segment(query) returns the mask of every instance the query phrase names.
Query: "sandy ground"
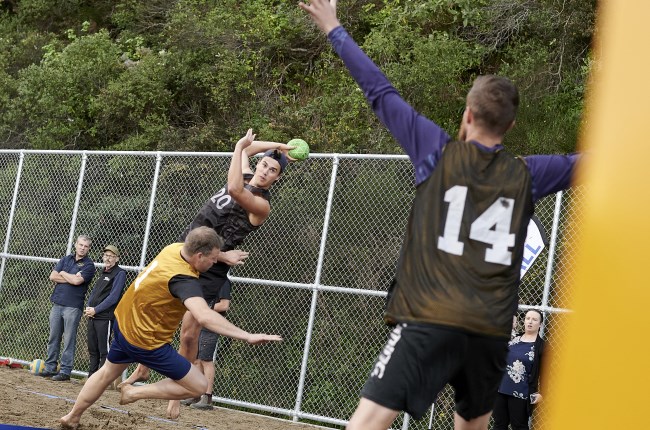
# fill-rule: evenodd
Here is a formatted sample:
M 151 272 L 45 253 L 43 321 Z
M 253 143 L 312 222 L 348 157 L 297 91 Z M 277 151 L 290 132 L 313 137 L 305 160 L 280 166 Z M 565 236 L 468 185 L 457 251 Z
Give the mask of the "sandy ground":
M 82 416 L 80 430 L 91 429 L 100 429 L 177 430 L 190 428 L 195 429 L 226 430 L 251 430 L 255 429 L 272 430 L 313 430 L 325 428 L 290 421 L 216 407 L 213 411 L 201 411 L 182 406 L 180 419 L 172 421 L 164 419 L 167 401 L 157 400 L 144 400 L 123 406 L 119 404 L 119 391 L 107 390 L 104 395 Z M 0 424 L 9 424 L 51 429 L 59 429 L 58 419 L 68 413 L 77 395 L 82 387 L 82 383 L 74 378 L 69 382 L 57 382 L 32 375 L 26 369 L 13 369 L 0 365 Z

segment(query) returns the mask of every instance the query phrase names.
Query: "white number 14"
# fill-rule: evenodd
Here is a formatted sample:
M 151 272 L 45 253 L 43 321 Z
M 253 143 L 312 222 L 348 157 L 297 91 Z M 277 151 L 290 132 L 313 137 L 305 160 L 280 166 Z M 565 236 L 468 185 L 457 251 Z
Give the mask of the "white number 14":
M 508 250 L 515 245 L 515 235 L 510 233 L 510 229 L 514 206 L 514 199 L 506 198 L 499 198 L 471 224 L 469 238 L 475 240 L 492 245 L 485 253 L 485 261 L 505 265 L 511 265 L 512 253 Z M 466 186 L 457 185 L 446 191 L 444 199 L 449 205 L 443 236 L 438 236 L 438 248 L 448 253 L 461 256 L 465 245 L 459 240 L 462 218 L 468 190 Z

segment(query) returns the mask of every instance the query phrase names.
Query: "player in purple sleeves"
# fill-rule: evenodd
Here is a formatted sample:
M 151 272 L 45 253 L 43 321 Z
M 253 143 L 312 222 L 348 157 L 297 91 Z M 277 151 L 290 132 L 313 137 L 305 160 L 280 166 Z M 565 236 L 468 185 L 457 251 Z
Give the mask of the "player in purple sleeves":
M 536 201 L 549 194 L 568 188 L 578 156 L 540 155 L 521 158 L 509 154 L 501 144 L 505 134 L 514 124 L 519 100 L 517 88 L 506 78 L 495 76 L 478 76 L 468 94 L 458 137 L 455 141 L 437 125 L 417 112 L 403 100 L 394 87 L 341 26 L 336 15 L 336 1 L 313 0 L 299 5 L 328 37 L 333 47 L 363 91 L 372 108 L 409 156 L 415 168 L 416 194 L 397 268 L 396 281 L 387 306 L 386 321 L 396 324 L 362 391 L 359 405 L 349 422 L 348 429 L 387 429 L 401 410 L 417 418 L 422 417 L 439 391 L 449 382 L 455 389 L 455 429 L 486 429 L 504 370 L 512 319 L 517 307 L 519 277 L 527 228 Z

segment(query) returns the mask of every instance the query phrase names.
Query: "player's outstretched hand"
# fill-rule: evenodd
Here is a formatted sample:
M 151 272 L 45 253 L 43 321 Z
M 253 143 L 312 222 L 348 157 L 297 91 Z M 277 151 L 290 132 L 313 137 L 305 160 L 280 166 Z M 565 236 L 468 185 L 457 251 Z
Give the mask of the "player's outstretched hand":
M 300 0 L 299 7 L 311 15 L 311 17 L 315 24 L 327 35 L 332 30 L 340 25 L 336 15 L 336 0 L 310 0 L 308 5 Z
M 244 149 L 250 146 L 255 139 L 255 134 L 253 134 L 252 128 L 249 128 L 246 135 L 240 139 L 237 143 L 237 147 L 238 146 L 242 149 Z
M 278 341 L 282 341 L 284 339 L 278 335 L 272 335 L 257 333 L 255 334 L 251 334 L 247 341 L 250 344 L 264 344 L 270 342 Z
M 248 257 L 250 253 L 245 251 L 239 250 L 229 250 L 231 251 L 221 252 L 219 258 L 219 259 L 224 262 L 230 266 L 243 265 Z

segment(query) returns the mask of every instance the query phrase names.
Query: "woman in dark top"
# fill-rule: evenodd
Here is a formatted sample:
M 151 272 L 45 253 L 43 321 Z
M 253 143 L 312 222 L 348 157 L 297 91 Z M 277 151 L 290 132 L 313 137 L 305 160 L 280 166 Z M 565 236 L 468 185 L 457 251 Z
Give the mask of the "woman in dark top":
M 510 340 L 506 367 L 506 371 L 503 376 L 498 395 L 493 412 L 494 424 L 493 430 L 507 430 L 509 424 L 513 430 L 529 430 L 529 419 L 532 412 L 532 405 L 538 404 L 542 400 L 542 396 L 538 391 L 540 367 L 544 348 L 544 341 L 539 332 L 543 319 L 542 313 L 534 308 L 526 313 L 524 324 L 524 332 L 516 335 Z

